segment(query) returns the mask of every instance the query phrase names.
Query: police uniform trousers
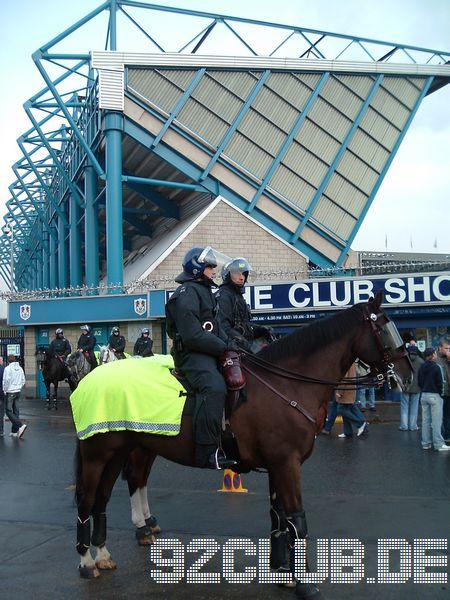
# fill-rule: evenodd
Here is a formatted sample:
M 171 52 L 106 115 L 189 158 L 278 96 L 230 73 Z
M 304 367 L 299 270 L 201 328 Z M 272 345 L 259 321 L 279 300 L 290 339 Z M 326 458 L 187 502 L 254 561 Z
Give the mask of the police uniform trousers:
M 217 367 L 217 358 L 205 354 L 195 353 L 183 354 L 179 361 L 175 355 L 175 363 L 183 373 L 188 381 L 195 391 L 195 405 L 193 421 L 193 429 L 196 446 L 196 460 L 197 466 L 205 466 L 209 456 L 217 447 L 220 441 L 221 428 L 223 412 L 227 391 L 225 382 Z

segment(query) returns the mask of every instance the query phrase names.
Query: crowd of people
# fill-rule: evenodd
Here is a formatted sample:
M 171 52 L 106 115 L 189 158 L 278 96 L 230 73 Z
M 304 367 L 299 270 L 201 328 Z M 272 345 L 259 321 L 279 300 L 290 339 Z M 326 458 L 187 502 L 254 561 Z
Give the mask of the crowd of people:
M 450 451 L 450 400 L 450 337 L 442 337 L 437 348 L 427 347 L 422 355 L 414 339 L 409 340 L 407 349 L 413 372 L 411 380 L 400 395 L 400 431 L 419 431 L 418 420 L 420 405 L 421 407 L 421 445 L 424 450 Z M 343 433 L 339 434 L 339 438 L 352 437 L 354 425 L 358 437 L 368 432 L 368 425 L 363 414 L 366 409 L 366 402 L 362 395 L 363 387 L 356 382 L 366 374 L 357 360 L 344 378 L 356 378 L 355 387 L 342 390 L 337 389 L 332 397 L 328 408 L 327 417 L 322 433 L 329 436 L 338 414 L 343 418 Z M 375 388 L 365 388 L 370 391 L 367 403 L 369 410 L 375 411 Z
M 195 402 L 193 428 L 196 464 L 204 468 L 221 469 L 233 466 L 236 462 L 226 456 L 220 448 L 222 420 L 227 388 L 218 360 L 227 352 L 252 351 L 273 340 L 271 329 L 254 324 L 244 294 L 251 267 L 245 257 L 225 258 L 221 267 L 222 284 L 218 287 L 215 282 L 221 254 L 209 247 L 194 247 L 185 254 L 182 264 L 182 271 L 175 279 L 179 286 L 166 303 L 166 326 L 169 337 L 173 340 L 172 353 L 176 370 L 183 376 L 194 393 Z M 450 451 L 450 363 L 450 337 L 441 340 L 437 349 L 427 347 L 422 358 L 414 339 L 409 340 L 408 351 L 414 376 L 400 397 L 400 431 L 418 431 L 419 403 L 422 411 L 422 446 L 425 450 L 433 448 L 438 451 Z M 369 433 L 364 411 L 376 411 L 375 388 L 367 386 L 364 379 L 367 374 L 365 365 L 356 360 L 345 377 L 355 381 L 355 386 L 337 387 L 331 399 L 323 434 L 329 435 L 338 414 L 343 419 L 343 431 L 338 438 L 360 437 Z M 14 357 L 8 356 L 8 366 L 4 367 L 0 358 L 0 377 L 4 378 L 0 398 L 2 415 L 4 405 L 6 414 L 12 424 L 11 436 L 22 437 L 27 425 L 20 422 L 18 404 L 21 390 L 26 382 L 22 369 Z M 84 353 L 92 369 L 98 366 L 94 351 L 97 341 L 90 325 L 82 325 L 77 350 Z M 48 350 L 65 364 L 72 349 L 61 328 L 57 328 Z M 135 356 L 148 357 L 153 355 L 153 342 L 148 328 L 143 328 L 132 350 Z M 108 348 L 119 359 L 125 358 L 126 341 L 118 326 L 113 326 L 108 342 Z M 0 435 L 4 434 L 2 417 Z

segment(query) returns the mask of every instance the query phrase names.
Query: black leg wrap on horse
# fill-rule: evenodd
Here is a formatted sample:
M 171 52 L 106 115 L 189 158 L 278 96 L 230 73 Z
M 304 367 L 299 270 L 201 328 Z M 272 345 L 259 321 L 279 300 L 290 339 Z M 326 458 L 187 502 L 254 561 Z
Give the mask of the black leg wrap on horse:
M 289 570 L 289 553 L 288 532 L 286 528 L 286 521 L 284 513 L 277 504 L 275 501 L 270 509 L 271 524 L 270 543 L 271 550 L 270 553 L 270 568 L 278 570 Z
M 135 533 L 137 541 L 138 540 L 151 536 L 152 534 L 151 528 L 147 525 L 138 528 L 137 527 Z
M 287 516 L 287 528 L 289 533 L 290 555 L 289 565 L 292 572 L 295 576 L 295 544 L 297 540 L 307 539 L 308 535 L 305 511 L 303 510 Z M 304 599 L 313 598 L 313 597 L 317 599 L 320 595 L 320 590 L 314 583 L 303 583 L 299 581 L 296 586 L 296 596 Z M 311 572 L 306 557 L 305 558 L 306 562 L 305 567 L 306 572 Z
M 77 542 L 76 547 L 77 551 L 80 555 L 84 555 L 90 546 L 90 520 L 88 517 L 83 523 L 78 516 L 77 523 Z
M 153 528 L 157 526 L 158 524 L 156 517 L 153 515 L 152 514 L 149 518 L 145 519 L 145 522 L 147 526 Z
M 106 513 L 101 513 L 94 516 L 93 521 L 93 532 L 91 540 L 92 545 L 98 547 L 102 547 L 105 543 L 107 530 Z
M 295 573 L 295 544 L 297 540 L 303 539 L 307 539 L 307 525 L 305 511 L 299 511 L 301 512 L 294 513 L 286 517 L 287 523 L 287 527 L 289 534 L 290 558 L 289 563 L 292 573 Z

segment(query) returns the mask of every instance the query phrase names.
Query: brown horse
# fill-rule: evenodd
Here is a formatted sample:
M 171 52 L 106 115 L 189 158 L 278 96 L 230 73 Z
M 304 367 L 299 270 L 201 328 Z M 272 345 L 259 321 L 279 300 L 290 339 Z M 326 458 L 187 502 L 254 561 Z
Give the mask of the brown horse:
M 51 408 L 58 409 L 58 385 L 60 381 L 67 381 L 72 392 L 76 388 L 76 384 L 69 369 L 64 363 L 64 360 L 52 354 L 47 347 L 39 346 L 36 351 L 35 354 L 39 370 L 41 370 L 46 390 L 46 399 L 47 409 L 51 411 Z M 53 396 L 51 393 L 51 385 L 53 384 L 54 390 Z
M 239 470 L 244 471 L 260 468 L 268 469 L 271 504 L 271 568 L 294 571 L 294 548 L 297 540 L 306 538 L 306 519 L 302 504 L 300 479 L 301 465 L 312 453 L 315 437 L 323 425 L 327 404 L 334 389 L 357 357 L 370 366 L 372 375 L 381 381 L 394 378 L 401 387 L 411 377 L 411 367 L 402 341 L 395 326 L 380 308 L 382 295 L 378 294 L 376 298 L 309 325 L 275 342 L 255 356 L 243 356 L 243 366 L 247 373 L 247 398 L 230 417 L 230 423 L 238 444 L 240 456 Z M 76 454 L 78 515 L 77 534 L 77 550 L 81 556 L 80 573 L 83 577 L 99 576 L 97 568 L 115 568 L 106 546 L 106 507 L 113 487 L 125 458 L 134 447 L 145 449 L 150 460 L 159 455 L 185 466 L 195 466 L 191 416 L 183 416 L 180 433 L 172 438 L 128 430 L 108 432 L 79 441 Z M 320 594 L 313 584 L 298 581 L 295 593 L 302 598 Z M 91 557 L 90 544 L 97 547 L 96 561 Z M 93 515 L 93 531 L 91 539 L 90 515 Z

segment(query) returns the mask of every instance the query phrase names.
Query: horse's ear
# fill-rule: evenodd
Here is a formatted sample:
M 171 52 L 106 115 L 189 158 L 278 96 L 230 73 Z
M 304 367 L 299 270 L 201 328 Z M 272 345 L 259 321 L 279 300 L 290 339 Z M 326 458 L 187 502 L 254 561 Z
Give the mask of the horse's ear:
M 378 311 L 380 309 L 384 296 L 384 290 L 380 289 L 377 293 L 374 298 L 369 301 L 374 311 Z

